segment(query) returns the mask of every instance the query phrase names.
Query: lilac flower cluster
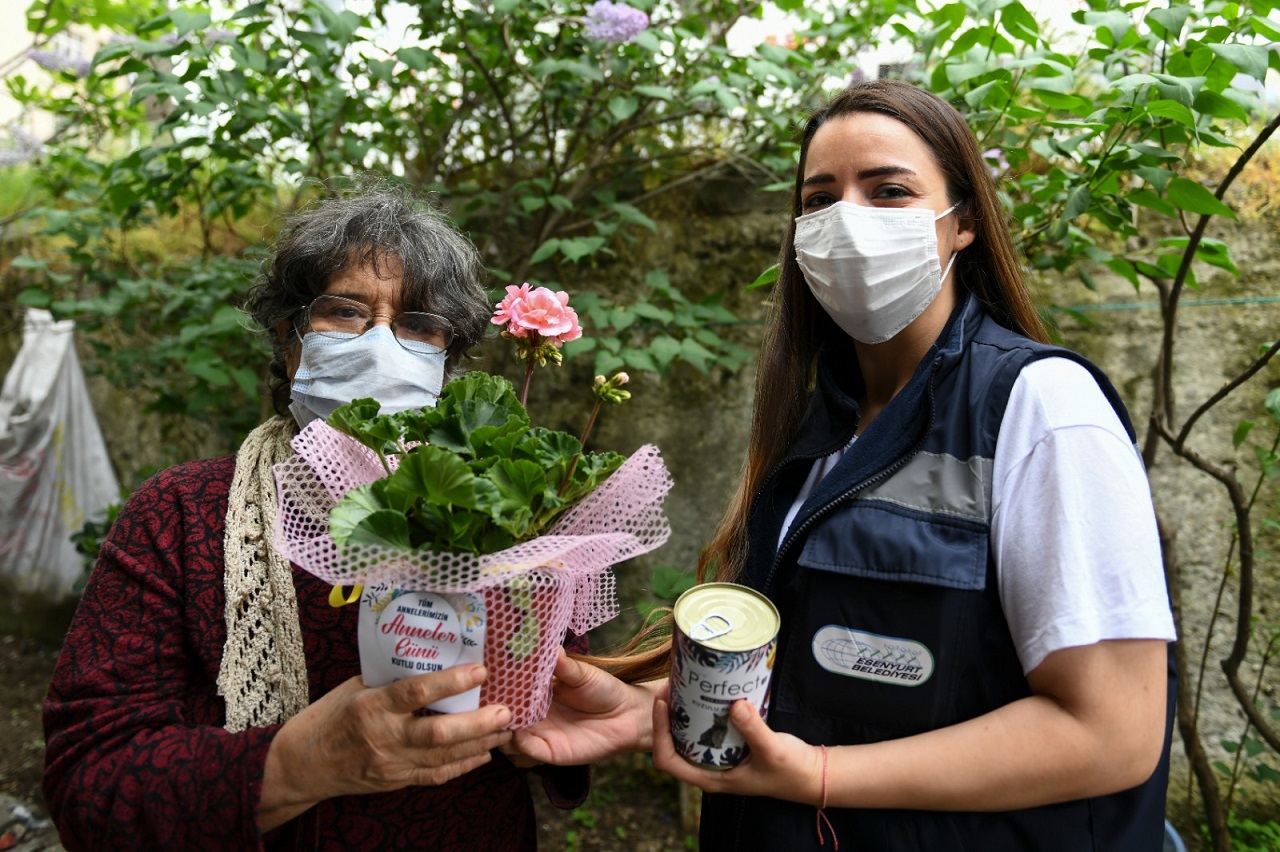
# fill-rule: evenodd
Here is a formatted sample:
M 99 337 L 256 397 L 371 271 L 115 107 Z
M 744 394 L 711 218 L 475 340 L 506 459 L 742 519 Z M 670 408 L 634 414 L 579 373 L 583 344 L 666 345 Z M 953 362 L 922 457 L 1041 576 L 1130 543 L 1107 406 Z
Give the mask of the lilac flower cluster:
M 998 180 L 1009 168 L 1009 163 L 1002 149 L 998 148 L 991 148 L 983 151 L 984 159 L 993 178 Z
M 13 147 L 0 150 L 0 168 L 16 166 L 28 162 L 40 153 L 43 147 L 42 142 L 32 134 L 17 124 L 10 124 L 8 129 L 14 143 Z
M 631 42 L 649 26 L 649 17 L 645 12 L 622 2 L 610 2 L 610 0 L 598 0 L 588 7 L 585 24 L 585 34 L 590 38 L 613 43 Z
M 25 55 L 41 67 L 51 73 L 69 72 L 78 78 L 82 78 L 88 75 L 92 69 L 92 62 L 87 58 L 58 50 L 49 50 L 38 48 L 30 48 Z

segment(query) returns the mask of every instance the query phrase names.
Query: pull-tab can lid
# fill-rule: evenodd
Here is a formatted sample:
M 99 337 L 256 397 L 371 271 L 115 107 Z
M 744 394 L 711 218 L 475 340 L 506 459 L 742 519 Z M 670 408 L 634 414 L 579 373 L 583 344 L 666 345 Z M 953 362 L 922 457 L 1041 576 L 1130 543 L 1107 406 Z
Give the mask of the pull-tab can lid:
M 694 586 L 682 594 L 673 607 L 676 628 L 689 640 L 719 652 L 739 652 L 757 649 L 766 645 L 777 636 L 780 624 L 779 613 L 768 598 L 756 591 L 742 585 L 726 583 L 707 583 Z
M 718 613 L 712 613 L 705 616 L 695 624 L 691 626 L 689 636 L 696 641 L 703 642 L 726 635 L 734 629 L 733 623 L 726 617 Z

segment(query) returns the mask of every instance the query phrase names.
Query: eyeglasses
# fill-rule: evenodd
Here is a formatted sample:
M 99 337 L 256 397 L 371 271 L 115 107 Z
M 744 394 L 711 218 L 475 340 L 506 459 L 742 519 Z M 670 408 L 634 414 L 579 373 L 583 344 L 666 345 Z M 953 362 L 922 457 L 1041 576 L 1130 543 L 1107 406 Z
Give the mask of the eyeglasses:
M 374 326 L 376 318 L 383 315 L 376 314 L 371 307 L 361 302 L 339 296 L 323 295 L 313 300 L 304 310 L 297 327 L 299 336 L 308 330 L 329 338 L 348 339 L 359 336 Z M 405 349 L 416 352 L 439 352 L 447 350 L 453 339 L 453 327 L 448 319 L 436 314 L 421 312 L 405 312 L 390 318 L 390 326 L 396 340 Z

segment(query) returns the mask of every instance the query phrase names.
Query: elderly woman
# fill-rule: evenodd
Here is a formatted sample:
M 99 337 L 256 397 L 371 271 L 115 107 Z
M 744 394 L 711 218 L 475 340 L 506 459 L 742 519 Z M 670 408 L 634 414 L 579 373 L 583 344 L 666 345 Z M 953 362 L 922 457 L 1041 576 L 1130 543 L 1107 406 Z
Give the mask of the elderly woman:
M 359 677 L 356 607 L 332 608 L 327 584 L 290 566 L 269 543 L 276 498 L 271 466 L 292 453 L 288 442 L 301 426 L 354 398 L 373 396 L 387 412 L 430 405 L 482 335 L 490 312 L 477 251 L 443 217 L 398 190 L 369 188 L 326 199 L 289 220 L 246 306 L 273 344 L 271 372 L 276 415 L 252 432 L 235 456 L 185 463 L 156 475 L 131 497 L 105 543 L 64 645 L 45 707 L 47 758 L 44 791 L 67 849 L 107 848 L 526 849 L 536 846 L 533 807 L 525 774 L 494 749 L 508 742 L 511 713 L 501 705 L 450 715 L 418 715 L 414 710 L 482 683 L 482 666 L 464 666 L 367 689 Z M 586 794 L 586 770 L 546 770 L 542 780 L 553 802 L 569 808 Z

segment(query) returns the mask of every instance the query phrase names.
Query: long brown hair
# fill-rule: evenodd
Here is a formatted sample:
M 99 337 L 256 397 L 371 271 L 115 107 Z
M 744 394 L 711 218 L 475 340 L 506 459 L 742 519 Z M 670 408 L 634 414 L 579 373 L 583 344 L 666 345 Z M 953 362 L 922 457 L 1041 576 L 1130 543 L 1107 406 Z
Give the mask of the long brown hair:
M 818 129 L 832 118 L 863 112 L 881 113 L 905 124 L 928 146 L 945 177 L 950 203 L 959 205 L 957 215 L 972 219 L 976 233 L 973 243 L 956 258 L 957 286 L 978 298 L 989 313 L 1003 325 L 1030 338 L 1047 343 L 1048 337 L 1030 298 L 995 186 L 970 126 L 955 108 L 931 93 L 899 80 L 875 80 L 850 85 L 811 116 L 803 132 L 789 227 L 781 249 L 779 278 L 773 289 L 770 315 L 759 358 L 751 430 L 742 479 L 707 547 L 701 552 L 697 572 L 699 582 L 737 580 L 745 562 L 748 539 L 747 518 L 752 497 L 795 440 L 819 352 L 828 340 L 843 333 L 812 296 L 796 260 L 794 244 L 795 221 L 801 214 L 801 191 L 809 146 Z M 643 680 L 661 676 L 669 641 L 670 617 L 652 623 L 615 656 L 588 658 L 626 680 Z

